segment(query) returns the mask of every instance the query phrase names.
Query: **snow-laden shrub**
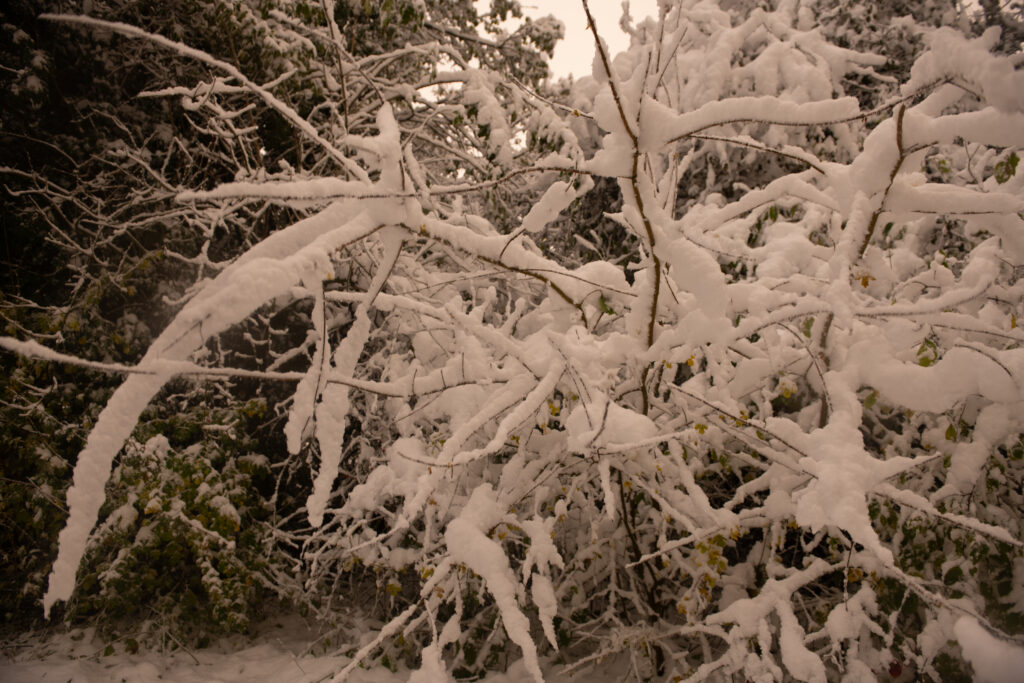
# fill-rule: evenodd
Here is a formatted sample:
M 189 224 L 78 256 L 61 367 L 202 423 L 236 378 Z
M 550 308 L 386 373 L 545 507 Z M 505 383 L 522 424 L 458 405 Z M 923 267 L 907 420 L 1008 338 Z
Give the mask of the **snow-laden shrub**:
M 1024 295 L 1024 179 L 1014 160 L 1024 142 L 1024 79 L 1011 58 L 993 56 L 994 32 L 973 41 L 950 29 L 932 30 L 897 97 L 868 112 L 844 88 L 846 73 L 874 80 L 884 59 L 828 44 L 817 29 L 811 4 L 790 2 L 739 17 L 708 1 L 664 1 L 659 19 L 636 32 L 631 50 L 614 58 L 598 47 L 583 109 L 553 105 L 497 73 L 457 61 L 453 70 L 397 86 L 380 76 L 373 134 L 357 136 L 304 119 L 267 88 L 182 45 L 160 44 L 208 62 L 288 121 L 338 169 L 324 177 L 298 171 L 180 192 L 181 203 L 216 217 L 236 203 L 271 200 L 318 212 L 271 235 L 201 284 L 106 405 L 76 465 L 69 513 L 44 605 L 69 599 L 114 459 L 149 402 L 177 374 L 233 374 L 296 383 L 283 431 L 292 457 L 309 456 L 316 472 L 305 505 L 309 527 L 288 531 L 301 544 L 306 586 L 321 610 L 353 571 L 377 573 L 393 614 L 336 679 L 400 641 L 420 649 L 424 671 L 473 673 L 518 648 L 529 676 L 541 681 L 540 654 L 557 651 L 576 668 L 608 660 L 636 677 L 871 680 L 907 670 L 936 680 L 983 665 L 988 650 L 1012 651 L 1022 609 L 1020 417 L 1024 399 L 1024 336 L 1016 325 Z M 311 301 L 302 372 L 206 367 L 207 344 L 269 305 L 282 308 Z M 532 239 L 592 190 L 595 176 L 618 182 L 623 206 L 612 218 L 636 238 L 637 250 L 625 261 L 561 262 Z M 507 185 L 538 197 L 505 234 L 489 220 L 494 188 Z M 514 146 L 517 132 L 550 141 L 543 159 Z M 38 345 L 5 340 L 8 349 L 66 361 Z M 440 81 L 450 89 L 441 103 L 414 95 Z M 155 40 L 130 27 L 64 18 Z M 699 184 L 688 176 L 694 159 L 718 156 L 702 165 Z M 205 82 L 194 90 L 216 102 L 216 88 Z M 339 64 L 363 68 L 339 49 Z
M 280 569 L 281 557 L 269 553 L 274 479 L 267 460 L 253 440 L 237 434 L 265 412 L 264 404 L 252 401 L 231 421 L 225 411 L 192 410 L 168 420 L 149 419 L 140 432 L 154 434 L 143 442 L 129 441 L 107 484 L 106 502 L 100 514 L 100 524 L 91 536 L 70 618 L 77 621 L 88 620 L 110 633 L 127 630 L 136 642 L 146 639 L 168 645 L 204 642 L 217 633 L 247 630 L 252 617 L 262 614 L 261 608 L 279 594 L 269 579 Z M 203 432 L 211 425 L 216 427 L 213 438 Z

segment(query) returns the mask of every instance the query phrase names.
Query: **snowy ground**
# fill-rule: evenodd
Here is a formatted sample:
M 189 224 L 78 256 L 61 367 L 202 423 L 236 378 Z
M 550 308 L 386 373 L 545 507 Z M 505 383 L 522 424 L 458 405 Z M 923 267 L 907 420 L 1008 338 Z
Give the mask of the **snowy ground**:
M 42 659 L 19 657 L 14 661 L 0 661 L 0 681 L 14 683 L 279 683 L 287 682 L 308 683 L 327 681 L 349 661 L 341 656 L 298 656 L 277 644 L 263 643 L 232 653 L 202 651 L 194 653 L 199 663 L 187 655 L 153 653 L 132 655 L 118 654 L 106 657 L 96 654 L 78 657 L 48 656 Z M 393 673 L 381 665 L 370 669 L 357 670 L 346 680 L 352 683 L 406 683 L 412 673 L 406 670 Z M 485 678 L 485 683 L 516 683 L 530 679 L 519 661 L 515 663 L 506 674 L 496 673 Z M 546 672 L 546 680 L 550 683 L 572 680 L 553 672 Z M 578 676 L 573 680 L 584 680 Z
M 43 637 L 30 633 L 16 640 L 0 643 L 0 683 L 316 683 L 328 681 L 351 660 L 341 655 L 316 655 L 306 652 L 316 637 L 299 619 L 271 621 L 254 639 L 226 639 L 209 648 L 189 651 L 125 653 L 123 643 L 114 643 L 114 654 L 104 655 L 108 645 L 87 629 Z M 356 670 L 347 680 L 351 683 L 406 683 L 412 673 L 406 668 L 393 672 L 378 663 L 368 668 Z M 572 677 L 560 673 L 560 665 L 545 666 L 546 683 L 564 683 L 581 680 L 595 681 L 608 680 L 606 670 L 598 679 L 590 672 Z M 516 661 L 507 672 L 488 675 L 485 683 L 516 683 L 530 679 L 520 661 Z
M 0 642 L 0 683 L 325 683 L 350 662 L 346 656 L 309 654 L 308 649 L 318 638 L 298 619 L 272 621 L 253 639 L 234 638 L 222 641 L 209 648 L 192 651 L 124 653 L 122 643 L 114 643 L 114 654 L 104 655 L 108 645 L 87 629 L 43 637 L 28 633 L 13 641 Z M 1024 667 L 1024 650 L 992 638 L 971 620 L 961 620 L 956 627 L 957 637 L 975 671 L 975 680 L 985 683 L 1012 683 L 1022 680 L 1018 674 Z M 629 679 L 629 662 L 620 660 L 567 674 L 564 666 L 549 662 L 543 667 L 546 683 L 611 683 Z M 403 669 L 393 672 L 379 664 L 357 669 L 345 680 L 351 683 L 453 683 L 430 676 L 410 680 L 411 671 Z M 512 663 L 506 672 L 488 674 L 483 683 L 518 683 L 531 680 L 521 659 Z

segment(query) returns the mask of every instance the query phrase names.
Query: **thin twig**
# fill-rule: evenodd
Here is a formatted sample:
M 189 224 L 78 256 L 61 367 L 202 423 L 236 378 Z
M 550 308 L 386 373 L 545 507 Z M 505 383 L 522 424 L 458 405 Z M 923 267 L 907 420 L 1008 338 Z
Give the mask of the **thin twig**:
M 266 89 L 252 81 L 233 65 L 213 57 L 205 52 L 167 38 L 121 22 L 114 22 L 83 16 L 45 13 L 40 15 L 40 19 L 105 29 L 132 38 L 147 40 L 155 44 L 172 50 L 184 56 L 192 58 L 226 73 L 243 85 L 266 104 L 286 119 L 297 129 L 317 143 L 325 152 L 357 178 L 365 182 L 370 181 L 367 172 L 318 133 L 315 128 L 290 107 Z
M 583 5 L 596 46 L 599 55 L 607 75 L 610 88 L 622 123 L 631 141 L 633 149 L 631 172 L 629 179 L 637 209 L 643 223 L 648 242 L 653 277 L 652 292 L 646 342 L 648 348 L 653 347 L 662 277 L 662 262 L 657 254 L 654 228 L 645 211 L 644 203 L 638 180 L 640 161 L 639 140 L 631 125 L 624 108 L 616 77 L 601 39 L 587 0 L 582 0 Z M 651 407 L 647 384 L 651 366 L 647 363 L 642 372 L 641 383 L 642 412 L 646 415 Z

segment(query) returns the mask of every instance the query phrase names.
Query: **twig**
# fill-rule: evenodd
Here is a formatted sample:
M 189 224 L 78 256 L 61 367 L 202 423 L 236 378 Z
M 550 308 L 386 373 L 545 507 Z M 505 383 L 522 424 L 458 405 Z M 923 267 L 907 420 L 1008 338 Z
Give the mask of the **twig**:
M 266 89 L 252 81 L 233 65 L 213 57 L 207 53 L 184 44 L 124 23 L 108 21 L 84 16 L 45 13 L 40 15 L 40 19 L 105 29 L 131 38 L 144 39 L 188 57 L 195 59 L 226 73 L 243 85 L 291 123 L 297 129 L 321 146 L 327 154 L 356 177 L 364 182 L 369 182 L 369 177 L 365 170 L 320 135 L 312 125 L 300 116 L 290 107 Z
M 729 137 L 704 134 L 694 134 L 689 137 L 702 140 L 722 142 L 741 146 L 765 152 L 792 159 L 803 163 L 824 175 L 825 171 L 820 165 L 802 156 L 781 150 L 753 141 L 742 140 L 734 137 Z
M 610 88 L 622 123 L 631 141 L 633 149 L 631 173 L 629 178 L 635 202 L 646 232 L 652 265 L 653 279 L 652 292 L 646 339 L 648 349 L 653 346 L 662 276 L 662 263 L 656 252 L 656 242 L 652 223 L 646 214 L 642 195 L 638 183 L 640 153 L 638 136 L 631 126 L 625 111 L 615 74 L 611 67 L 609 58 L 599 35 L 595 21 L 589 7 L 588 0 L 581 0 L 588 19 L 590 29 L 594 37 L 597 50 L 607 75 Z M 650 407 L 650 401 L 647 384 L 651 367 L 648 363 L 643 370 L 640 383 L 643 414 L 648 414 Z

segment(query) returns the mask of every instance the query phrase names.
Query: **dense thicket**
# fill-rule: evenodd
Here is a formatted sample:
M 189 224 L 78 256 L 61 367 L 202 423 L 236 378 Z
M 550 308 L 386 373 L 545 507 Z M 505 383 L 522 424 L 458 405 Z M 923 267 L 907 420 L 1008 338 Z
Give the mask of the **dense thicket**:
M 223 181 L 328 170 L 333 162 L 273 108 L 251 106 L 243 89 L 219 91 L 215 102 L 198 94 L 182 106 L 180 85 L 222 76 L 204 62 L 110 31 L 85 31 L 38 17 L 40 12 L 78 11 L 79 7 L 58 3 L 13 3 L 4 10 L 3 165 L 3 314 L 6 334 L 34 338 L 56 349 L 93 361 L 133 363 L 197 284 L 275 230 L 307 214 L 307 209 L 280 202 L 241 202 L 210 223 L 204 210 L 194 211 L 176 202 L 177 187 L 212 187 Z M 530 24 L 498 46 L 486 37 L 515 5 L 479 17 L 469 3 L 337 5 L 333 11 L 346 42 L 339 48 L 329 39 L 322 3 L 216 2 L 90 3 L 88 14 L 161 34 L 233 64 L 260 84 L 287 74 L 284 98 L 295 111 L 318 125 L 331 120 L 355 136 L 368 131 L 383 88 L 401 88 L 436 75 L 439 61 L 474 59 L 504 68 L 532 86 L 547 73 L 537 49 L 551 49 L 555 26 Z M 156 628 L 196 637 L 212 627 L 245 627 L 252 612 L 266 600 L 266 573 L 293 555 L 285 549 L 272 564 L 216 549 L 170 508 L 180 490 L 144 475 L 153 464 L 126 455 L 109 491 L 104 516 L 139 512 L 125 528 L 98 531 L 73 617 L 117 621 L 152 620 Z M 5 549 L 4 615 L 19 625 L 35 618 L 66 506 L 60 502 L 84 438 L 117 380 L 116 376 L 4 355 L 3 402 Z M 285 451 L 278 405 L 291 394 L 287 385 L 241 380 L 210 389 L 190 380 L 180 382 L 146 413 L 139 443 L 154 435 L 165 436 L 181 467 L 210 482 L 211 491 L 257 489 L 260 507 L 284 518 L 299 505 L 291 498 L 310 484 L 306 459 L 273 457 Z M 303 355 L 293 350 L 311 310 L 300 304 L 265 318 L 274 328 L 239 329 L 210 351 L 236 366 L 303 367 Z M 252 551 L 272 544 L 267 514 L 239 504 L 239 530 Z M 201 566 L 219 559 L 231 566 L 232 600 L 215 600 Z M 190 500 L 183 514 L 211 528 L 233 520 Z M 275 474 L 234 471 L 234 459 L 254 451 L 274 466 Z M 476 130 L 443 131 L 444 119 L 421 121 L 454 149 Z M 157 569 L 180 562 L 196 568 L 184 582 Z M 367 59 L 345 76 L 336 71 L 349 50 Z M 151 565 L 151 572 L 113 571 L 123 563 Z M 271 594 L 292 596 L 288 585 L 273 581 Z
M 578 669 L 603 660 L 635 678 L 873 680 L 882 674 L 948 680 L 981 674 L 1024 630 L 1020 505 L 1024 500 L 1024 358 L 1017 321 L 1024 298 L 1024 174 L 1016 172 L 1024 128 L 1018 6 L 967 15 L 948 3 L 660 1 L 660 17 L 631 26 L 632 48 L 616 57 L 597 44 L 593 76 L 549 89 L 543 60 L 561 31 L 554 20 L 522 21 L 508 34 L 499 21 L 519 14 L 516 3 L 495 2 L 484 17 L 468 2 L 222 0 L 165 5 L 93 3 L 87 14 L 36 17 L 16 6 L 5 22 L 5 135 L 18 141 L 5 164 L 5 315 L 4 466 L 6 547 L 17 548 L 3 578 L 8 621 L 67 603 L 66 616 L 173 642 L 246 627 L 271 596 L 319 617 L 359 662 L 405 660 L 435 679 L 476 676 L 513 656 L 539 681 L 545 652 Z M 385 624 L 369 642 L 346 634 L 352 601 Z

